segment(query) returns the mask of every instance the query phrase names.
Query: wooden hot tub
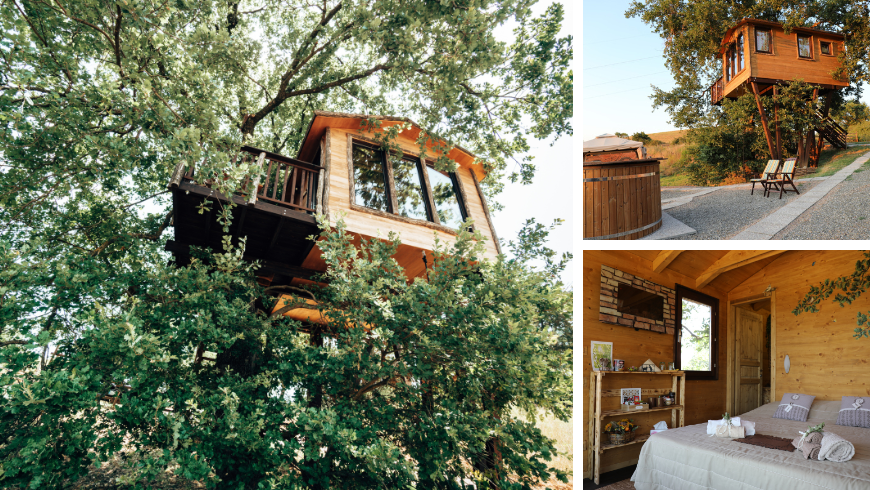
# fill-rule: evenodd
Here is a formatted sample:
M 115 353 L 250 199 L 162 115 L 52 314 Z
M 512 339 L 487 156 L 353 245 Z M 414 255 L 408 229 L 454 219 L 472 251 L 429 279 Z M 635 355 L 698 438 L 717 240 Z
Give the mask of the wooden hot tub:
M 648 235 L 659 229 L 662 223 L 660 176 L 660 158 L 617 161 L 613 162 L 589 161 L 583 163 L 584 239 L 637 239 Z

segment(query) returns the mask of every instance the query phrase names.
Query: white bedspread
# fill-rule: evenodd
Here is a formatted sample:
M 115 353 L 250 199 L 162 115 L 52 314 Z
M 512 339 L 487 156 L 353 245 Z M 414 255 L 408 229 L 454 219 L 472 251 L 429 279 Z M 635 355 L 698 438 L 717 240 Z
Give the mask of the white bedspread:
M 815 400 L 806 423 L 773 418 L 778 401 L 741 415 L 745 418 L 756 422 L 756 434 L 793 438 L 809 426 L 825 422 L 825 431 L 836 433 L 851 442 L 855 448 L 855 455 L 850 461 L 842 463 L 804 459 L 800 452 L 789 452 L 741 443 L 734 440 L 711 437 L 706 433 L 707 423 L 668 430 L 651 436 L 642 447 L 637 468 L 632 478 L 637 490 L 799 490 L 803 489 L 858 490 L 870 490 L 870 429 L 839 426 L 835 424 L 841 402 Z

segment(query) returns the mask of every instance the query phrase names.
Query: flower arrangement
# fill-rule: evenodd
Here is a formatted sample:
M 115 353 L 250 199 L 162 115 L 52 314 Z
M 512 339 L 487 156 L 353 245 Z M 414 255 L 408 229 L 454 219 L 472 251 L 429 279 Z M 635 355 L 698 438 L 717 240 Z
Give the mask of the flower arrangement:
M 623 444 L 633 440 L 634 432 L 639 426 L 630 419 L 622 419 L 622 420 L 610 422 L 604 426 L 604 432 L 609 435 L 611 444 Z

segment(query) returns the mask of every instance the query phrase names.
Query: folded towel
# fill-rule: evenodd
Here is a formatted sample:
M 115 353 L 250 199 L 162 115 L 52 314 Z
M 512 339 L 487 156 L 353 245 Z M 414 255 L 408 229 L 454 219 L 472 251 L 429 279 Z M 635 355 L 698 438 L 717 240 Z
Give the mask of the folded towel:
M 854 456 L 855 452 L 853 444 L 836 434 L 829 432 L 823 432 L 823 437 L 821 443 L 821 447 L 818 456 L 818 460 L 828 460 L 836 462 L 844 462 L 848 461 Z
M 746 436 L 755 435 L 755 422 L 743 420 L 740 424 L 741 427 L 744 427 L 745 431 Z
M 819 432 L 813 432 L 806 436 L 803 440 L 804 443 L 816 444 L 820 445 L 823 435 Z M 802 444 L 801 441 L 802 437 L 795 438 L 792 442 L 792 444 L 796 449 L 801 449 Z
M 709 435 L 715 435 L 717 425 L 718 426 L 725 425 L 726 423 L 724 419 L 717 420 L 708 420 L 707 433 Z M 741 426 L 741 422 L 740 417 L 731 417 L 731 425 L 736 426 Z M 754 432 L 754 423 L 753 425 L 753 434 Z
M 745 432 L 743 427 L 722 425 L 716 427 L 716 431 L 714 435 L 718 437 L 739 438 L 745 438 Z
M 817 459 L 821 448 L 821 444 L 812 444 L 804 441 L 800 449 L 806 459 Z

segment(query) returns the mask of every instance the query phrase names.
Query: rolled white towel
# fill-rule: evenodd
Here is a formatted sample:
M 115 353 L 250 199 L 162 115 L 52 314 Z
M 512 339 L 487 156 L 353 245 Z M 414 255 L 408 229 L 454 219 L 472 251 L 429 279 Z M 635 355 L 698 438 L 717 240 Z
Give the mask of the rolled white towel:
M 714 435 L 716 431 L 717 426 L 725 425 L 725 419 L 720 419 L 718 420 L 708 420 L 707 433 L 709 435 Z M 740 417 L 732 417 L 731 420 L 733 426 L 741 426 L 741 422 Z M 754 434 L 754 423 L 752 433 Z M 746 435 L 751 435 L 750 433 Z
M 751 421 L 743 420 L 739 426 L 744 427 L 746 436 L 754 435 L 755 433 L 755 422 Z
M 854 456 L 855 450 L 853 444 L 836 434 L 829 432 L 823 432 L 823 437 L 821 443 L 821 448 L 819 452 L 818 459 L 821 461 L 826 459 L 830 461 L 839 462 L 844 462 L 848 461 Z

